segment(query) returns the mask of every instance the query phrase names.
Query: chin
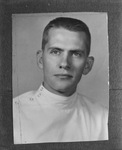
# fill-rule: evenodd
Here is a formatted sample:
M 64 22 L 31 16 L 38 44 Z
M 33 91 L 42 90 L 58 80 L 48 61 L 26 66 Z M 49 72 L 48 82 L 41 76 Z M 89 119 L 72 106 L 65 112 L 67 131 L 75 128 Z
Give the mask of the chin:
M 71 84 L 66 85 L 62 84 L 58 85 L 56 85 L 55 88 L 55 90 L 60 92 L 63 93 L 68 93 L 66 92 L 70 93 L 70 91 L 76 91 L 75 90 L 76 88 Z M 72 88 L 71 89 L 71 87 L 72 87 Z M 72 93 L 73 93 L 74 92 L 72 92 Z
M 66 83 L 60 82 L 56 84 L 55 83 L 55 87 L 58 89 L 65 89 L 63 90 L 70 88 L 71 88 L 72 84 L 71 86 L 71 83 Z

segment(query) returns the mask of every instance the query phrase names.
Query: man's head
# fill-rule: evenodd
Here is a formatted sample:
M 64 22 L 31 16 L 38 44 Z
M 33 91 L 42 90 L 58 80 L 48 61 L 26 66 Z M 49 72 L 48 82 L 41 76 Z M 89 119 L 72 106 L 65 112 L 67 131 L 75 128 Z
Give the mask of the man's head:
M 88 28 L 85 23 L 82 22 L 82 21 L 70 18 L 59 18 L 52 20 L 46 27 L 44 31 L 42 45 L 42 50 L 38 52 L 37 59 L 39 67 L 43 69 L 44 79 L 44 86 L 50 91 L 56 94 L 61 95 L 68 96 L 72 95 L 75 91 L 83 73 L 84 75 L 88 74 L 92 67 L 94 61 L 94 57 L 89 57 L 91 38 L 91 36 Z
M 48 41 L 48 34 L 51 29 L 58 28 L 62 28 L 66 29 L 70 31 L 78 32 L 82 32 L 86 33 L 87 37 L 87 43 L 88 49 L 86 50 L 88 50 L 87 54 L 89 55 L 90 51 L 91 39 L 91 35 L 89 29 L 86 24 L 82 21 L 77 19 L 64 17 L 61 17 L 57 18 L 49 22 L 45 28 L 43 33 L 42 42 L 42 50 L 44 50 L 45 46 Z

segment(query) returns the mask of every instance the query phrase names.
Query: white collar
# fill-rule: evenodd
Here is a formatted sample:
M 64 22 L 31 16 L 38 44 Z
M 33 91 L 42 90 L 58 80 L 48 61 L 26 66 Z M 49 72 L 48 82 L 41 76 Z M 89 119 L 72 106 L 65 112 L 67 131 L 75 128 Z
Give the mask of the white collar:
M 59 107 L 63 108 L 61 107 L 65 108 L 63 107 L 68 108 L 66 107 L 70 108 L 75 105 L 73 104 L 75 103 L 77 98 L 77 94 L 76 92 L 72 95 L 68 97 L 55 94 L 49 91 L 41 84 L 41 85 L 37 91 L 36 94 L 37 101 L 42 105 L 46 105 L 51 106 Z

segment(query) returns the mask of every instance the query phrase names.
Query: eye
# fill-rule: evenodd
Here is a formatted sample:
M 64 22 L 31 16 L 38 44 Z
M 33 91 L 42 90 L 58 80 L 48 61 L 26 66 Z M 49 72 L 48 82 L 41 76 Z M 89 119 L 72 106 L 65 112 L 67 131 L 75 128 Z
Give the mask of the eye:
M 82 57 L 83 53 L 84 52 L 79 52 L 75 51 L 77 52 L 73 52 L 72 56 L 73 54 L 73 57 Z
M 58 49 L 51 49 L 50 53 L 54 55 L 60 55 L 61 53 L 62 52 Z

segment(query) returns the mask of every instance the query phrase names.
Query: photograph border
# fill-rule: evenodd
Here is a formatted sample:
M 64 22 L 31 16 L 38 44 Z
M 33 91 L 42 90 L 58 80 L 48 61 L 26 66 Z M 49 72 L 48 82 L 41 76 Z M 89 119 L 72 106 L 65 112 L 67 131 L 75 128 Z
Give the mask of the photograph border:
M 98 150 L 118 149 L 118 150 L 122 148 L 122 103 L 121 99 L 122 95 L 122 51 L 122 29 L 121 31 L 122 25 L 122 1 L 120 0 L 117 1 L 113 0 L 103 0 L 98 2 L 97 0 L 67 0 L 11 0 L 1 0 L 0 3 L 0 63 L 0 149 L 4 150 L 10 150 L 8 149 L 17 150 L 25 150 L 23 149 L 31 150 L 35 150 L 46 149 L 50 150 L 53 149 L 72 150 L 76 149 L 77 150 L 81 149 L 86 150 L 90 149 L 95 150 L 100 149 Z M 12 115 L 13 117 L 12 110 L 12 14 L 27 13 L 49 13 L 52 12 L 106 12 L 108 15 L 108 23 L 109 57 L 109 125 L 108 123 L 109 129 L 109 140 L 105 141 L 83 142 L 50 143 L 34 144 L 25 144 L 17 145 L 13 144 L 13 120 Z

